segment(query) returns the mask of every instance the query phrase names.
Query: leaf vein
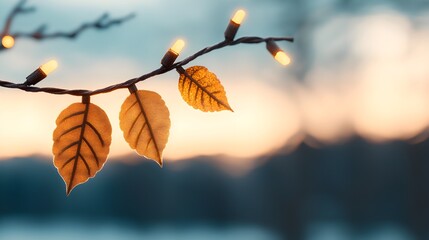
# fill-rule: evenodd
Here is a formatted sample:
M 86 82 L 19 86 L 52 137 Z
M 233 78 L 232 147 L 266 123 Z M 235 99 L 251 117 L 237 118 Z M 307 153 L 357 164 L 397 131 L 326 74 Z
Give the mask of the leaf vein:
M 128 109 L 124 111 L 125 116 L 126 115 L 130 109 L 131 110 L 137 103 L 137 101 L 135 101 Z
M 142 114 L 140 111 L 139 113 L 134 120 L 131 126 L 128 131 L 128 135 L 130 135 L 135 125 L 139 118 Z
M 68 119 L 76 116 L 82 115 L 86 112 L 85 111 L 81 111 L 79 112 L 78 112 L 71 114 L 68 116 L 64 118 L 59 122 L 62 123 Z
M 192 82 L 197 85 L 197 87 L 201 88 L 205 93 L 209 95 L 209 97 L 217 102 L 221 105 L 225 107 L 230 110 L 232 110 L 229 106 L 219 99 L 213 94 L 205 88 L 203 88 L 199 82 L 192 77 L 194 76 L 189 74 L 185 71 L 184 73 L 186 77 L 190 79 L 191 81 Z
M 65 135 L 73 131 L 82 127 L 82 125 L 78 125 L 76 126 L 71 128 L 62 133 L 58 138 L 59 139 Z
M 65 162 L 61 167 L 62 170 L 66 165 L 68 165 L 74 158 L 75 160 L 75 156 L 72 157 Z
M 142 127 L 139 132 L 138 136 L 137 136 L 135 145 L 137 148 L 138 143 L 140 140 L 141 135 L 143 131 L 147 124 L 147 122 L 145 121 Z
M 148 149 L 151 142 L 152 142 L 152 138 L 150 139 L 149 140 L 146 146 L 146 151 Z
M 89 167 L 88 163 L 85 158 L 84 158 L 82 154 L 79 153 L 79 156 L 86 167 L 88 174 L 89 175 L 91 175 L 90 167 Z
M 63 153 L 72 147 L 78 144 L 79 142 L 80 141 L 76 141 L 72 143 L 63 148 L 60 152 L 59 155 L 63 154 Z
M 92 129 L 99 139 L 103 147 L 105 146 L 105 143 L 102 137 L 102 136 L 98 130 L 88 121 L 86 121 L 85 124 L 89 126 Z
M 93 147 L 92 146 L 84 136 L 83 139 L 83 140 L 90 150 L 92 154 L 96 161 L 97 166 L 99 167 L 99 160 L 97 155 Z
M 153 139 L 154 144 L 158 158 L 158 160 L 161 160 L 161 157 L 158 145 L 156 140 L 155 137 L 152 127 L 150 123 L 147 115 L 145 111 L 144 107 L 140 98 L 137 94 L 137 100 L 138 100 L 141 111 L 145 120 L 145 125 L 146 123 L 150 134 L 150 138 Z M 144 128 L 143 126 L 142 129 Z

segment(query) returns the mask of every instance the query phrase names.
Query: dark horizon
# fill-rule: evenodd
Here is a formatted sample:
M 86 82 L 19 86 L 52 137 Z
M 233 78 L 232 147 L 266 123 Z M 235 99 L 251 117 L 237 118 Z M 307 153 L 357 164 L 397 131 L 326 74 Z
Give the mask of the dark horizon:
M 63 182 L 50 162 L 37 159 L 19 158 L 0 162 L 0 220 L 18 216 L 30 219 L 80 219 L 86 221 L 100 221 L 127 222 L 138 228 L 162 224 L 174 226 L 184 226 L 200 223 L 222 228 L 238 225 L 258 226 L 290 239 L 306 239 L 316 224 L 335 223 L 339 229 L 345 229 L 360 236 L 384 226 L 396 226 L 414 239 L 425 239 L 429 233 L 426 227 L 429 220 L 429 190 L 426 186 L 428 179 L 429 163 L 423 159 L 429 155 L 429 141 L 413 145 L 402 142 L 371 144 L 357 137 L 347 142 L 318 149 L 303 145 L 290 154 L 275 154 L 264 163 L 242 176 L 234 176 L 226 172 L 209 157 L 167 163 L 162 170 L 149 160 L 131 164 L 112 160 L 95 178 L 75 189 L 69 197 L 65 196 Z

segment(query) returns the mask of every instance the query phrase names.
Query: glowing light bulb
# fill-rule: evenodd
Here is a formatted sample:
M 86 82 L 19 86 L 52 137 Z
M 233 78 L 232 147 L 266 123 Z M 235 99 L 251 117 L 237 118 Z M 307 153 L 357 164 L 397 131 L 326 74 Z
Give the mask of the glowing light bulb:
M 285 66 L 289 65 L 291 62 L 291 58 L 282 50 L 279 47 L 274 40 L 270 40 L 268 41 L 267 42 L 267 46 L 266 44 L 267 49 L 275 59 L 276 60 L 281 64 Z
M 22 83 L 25 85 L 34 85 L 38 83 L 45 78 L 53 71 L 58 67 L 58 62 L 55 60 L 51 60 L 46 63 L 42 65 L 38 68 L 25 79 L 27 79 L 26 82 Z
M 15 39 L 11 36 L 9 35 L 5 35 L 7 36 L 2 37 L 2 39 L 1 43 L 3 47 L 8 49 L 13 47 L 15 43 Z
M 185 41 L 181 39 L 178 39 L 167 52 L 164 56 L 161 61 L 161 64 L 165 67 L 169 67 L 174 64 L 174 63 L 185 46 Z
M 238 30 L 246 15 L 246 13 L 244 10 L 240 9 L 241 10 L 236 11 L 234 15 L 230 21 L 227 28 L 224 34 L 226 42 L 227 41 L 233 41 L 238 31 Z
M 236 12 L 232 19 L 230 20 L 233 22 L 239 25 L 242 23 L 246 15 L 246 12 L 243 10 L 241 9 L 237 11 Z
M 42 70 L 45 75 L 48 75 L 58 67 L 58 62 L 55 60 L 50 60 L 50 61 L 40 66 L 41 72 Z
M 178 39 L 173 45 L 173 46 L 169 49 L 173 52 L 178 55 L 179 55 L 181 51 L 182 51 L 185 46 L 185 41 L 181 39 Z
M 275 55 L 274 58 L 281 64 L 285 66 L 289 65 L 291 63 L 291 59 L 286 53 L 282 51 L 278 51 Z

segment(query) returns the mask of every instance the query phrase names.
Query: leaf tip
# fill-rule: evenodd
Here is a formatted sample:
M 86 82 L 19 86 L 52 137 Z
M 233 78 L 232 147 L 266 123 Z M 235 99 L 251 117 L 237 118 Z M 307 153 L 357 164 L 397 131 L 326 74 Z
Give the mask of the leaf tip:
M 163 169 L 163 163 L 162 159 L 160 160 L 156 160 L 156 161 L 161 169 L 162 167 Z
M 66 191 L 66 195 L 68 198 L 70 194 L 73 189 L 73 188 L 67 186 Z

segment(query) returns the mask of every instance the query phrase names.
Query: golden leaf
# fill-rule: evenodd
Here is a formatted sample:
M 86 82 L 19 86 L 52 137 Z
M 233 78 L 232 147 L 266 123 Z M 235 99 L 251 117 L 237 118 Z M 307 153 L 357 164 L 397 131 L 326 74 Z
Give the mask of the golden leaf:
M 161 96 L 154 92 L 142 90 L 140 90 L 133 93 L 126 99 L 121 108 L 120 117 L 120 128 L 122 129 L 125 140 L 127 141 L 131 148 L 136 150 L 138 154 L 155 161 L 162 167 L 163 162 L 162 155 L 164 149 L 168 141 L 169 131 L 171 124 L 169 111 L 161 97 Z
M 206 68 L 202 66 L 193 66 L 184 71 L 183 68 L 179 68 L 178 70 L 180 74 L 179 84 L 178 85 L 183 99 L 191 106 L 202 111 L 207 112 L 212 112 L 217 111 L 228 110 L 233 111 L 229 105 L 224 88 L 214 73 L 211 72 Z
M 66 184 L 66 190 L 68 196 L 76 185 L 84 183 L 90 178 L 94 177 L 102 168 L 107 159 L 111 142 L 112 129 L 108 118 L 106 114 L 102 109 L 95 105 L 90 103 L 75 103 L 62 111 L 56 121 L 57 127 L 53 134 L 53 138 L 54 142 L 53 146 L 54 164 Z

